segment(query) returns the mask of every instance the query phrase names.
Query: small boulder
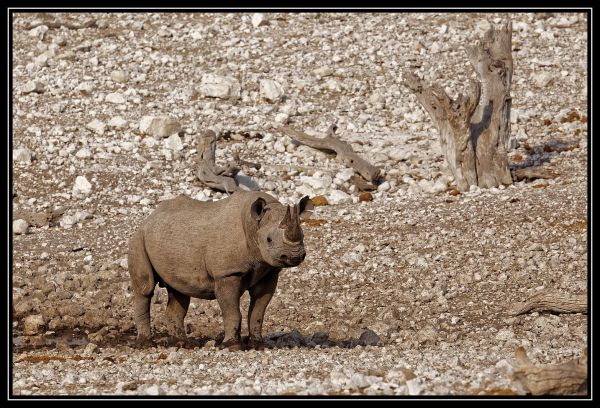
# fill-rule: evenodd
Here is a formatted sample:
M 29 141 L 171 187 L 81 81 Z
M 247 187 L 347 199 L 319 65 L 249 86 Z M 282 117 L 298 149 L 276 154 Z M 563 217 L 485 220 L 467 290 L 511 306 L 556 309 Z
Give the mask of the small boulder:
M 199 90 L 202 95 L 206 97 L 211 97 L 225 99 L 232 98 L 239 99 L 241 96 L 241 86 L 238 80 L 234 78 L 221 76 L 213 74 L 206 74 L 202 77 Z
M 269 79 L 260 79 L 260 96 L 271 102 L 277 102 L 282 100 L 285 94 L 283 86 L 277 82 L 273 80 Z
M 146 134 L 159 138 L 163 138 L 168 137 L 181 131 L 181 126 L 178 121 L 167 116 L 161 116 L 157 117 L 151 116 L 144 116 L 141 120 L 139 125 L 140 131 Z
M 29 227 L 29 225 L 27 221 L 23 219 L 19 219 L 14 221 L 13 222 L 13 233 L 19 235 L 26 234 Z
M 43 332 L 45 325 L 45 321 L 42 315 L 31 315 L 26 317 L 24 321 L 24 327 L 23 331 L 24 335 L 28 335 L 29 336 L 39 334 Z
M 72 190 L 74 195 L 75 194 L 81 194 L 86 195 L 90 193 L 92 189 L 92 186 L 86 178 L 86 177 L 82 176 L 78 176 L 75 181 L 75 183 Z
M 32 154 L 28 149 L 24 148 L 21 148 L 13 150 L 13 156 L 12 160 L 15 161 L 25 163 L 30 163 L 32 159 Z
M 381 340 L 379 336 L 373 331 L 369 329 L 366 329 L 361 335 L 359 339 L 359 343 L 364 346 L 375 345 L 379 344 Z

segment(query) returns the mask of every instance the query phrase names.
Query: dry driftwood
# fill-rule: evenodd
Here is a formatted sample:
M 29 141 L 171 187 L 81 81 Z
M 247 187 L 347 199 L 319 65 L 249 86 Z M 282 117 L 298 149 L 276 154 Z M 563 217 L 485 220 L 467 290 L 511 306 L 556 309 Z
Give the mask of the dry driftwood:
M 529 181 L 537 179 L 548 179 L 556 177 L 556 174 L 547 170 L 536 168 L 523 168 L 521 169 L 517 169 L 512 172 L 513 178 L 516 181 L 526 180 Z
M 198 178 L 202 183 L 211 188 L 228 193 L 238 190 L 238 184 L 234 178 L 240 169 L 236 164 L 230 163 L 225 167 L 216 166 L 215 162 L 216 142 L 217 138 L 215 132 L 211 130 L 206 130 L 198 135 L 197 142 L 198 160 L 198 169 L 196 174 Z
M 349 144 L 335 137 L 334 134 L 336 127 L 331 126 L 326 137 L 320 138 L 310 136 L 303 132 L 292 129 L 288 127 L 281 128 L 281 130 L 299 143 L 303 144 L 316 149 L 326 152 L 331 152 L 336 154 L 336 158 L 345 165 L 354 169 L 363 177 L 370 182 L 375 181 L 379 177 L 380 171 L 377 167 L 372 165 L 354 152 Z
M 510 21 L 499 30 L 492 28 L 486 33 L 483 39 L 472 46 L 466 46 L 468 57 L 478 76 L 478 81 L 470 80 L 467 95 L 459 94 L 456 100 L 451 99 L 440 85 L 435 84 L 428 87 L 414 74 L 407 74 L 404 84 L 415 93 L 418 100 L 430 115 L 439 132 L 441 147 L 459 190 L 468 191 L 471 184 L 484 188 L 513 184 L 507 154 L 510 131 L 510 115 L 511 101 L 510 90 L 513 68 L 511 49 L 512 24 Z
M 534 366 L 530 361 L 524 349 L 520 346 L 516 351 L 516 358 L 517 366 L 513 372 L 513 380 L 522 385 L 525 390 L 533 395 L 584 395 L 588 393 L 587 369 L 587 348 L 583 350 L 582 355 L 577 359 L 562 364 L 552 365 Z
M 542 291 L 531 296 L 527 301 L 516 304 L 511 308 L 509 313 L 514 316 L 526 313 L 532 310 L 549 311 L 560 313 L 587 313 L 587 295 L 566 295 L 561 293 L 555 292 Z

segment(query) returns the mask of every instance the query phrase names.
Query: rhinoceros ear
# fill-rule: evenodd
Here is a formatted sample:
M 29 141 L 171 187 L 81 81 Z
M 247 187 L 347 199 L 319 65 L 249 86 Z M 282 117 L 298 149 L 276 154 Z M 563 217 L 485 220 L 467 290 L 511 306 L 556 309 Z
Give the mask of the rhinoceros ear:
M 300 201 L 297 206 L 298 210 L 298 214 L 301 219 L 307 219 L 311 217 L 314 209 L 314 206 L 312 202 L 309 198 L 308 196 L 304 196 Z
M 265 212 L 265 208 L 266 204 L 265 200 L 262 198 L 257 198 L 253 203 L 251 207 L 251 215 L 254 220 L 259 221 L 261 220 Z

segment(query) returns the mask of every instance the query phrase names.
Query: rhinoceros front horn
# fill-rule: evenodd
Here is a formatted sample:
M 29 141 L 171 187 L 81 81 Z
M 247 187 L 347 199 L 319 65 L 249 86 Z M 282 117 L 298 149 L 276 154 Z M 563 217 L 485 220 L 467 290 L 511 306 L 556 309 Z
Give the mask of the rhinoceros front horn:
M 286 215 L 280 225 L 281 228 L 284 228 L 284 235 L 287 240 L 292 242 L 296 242 L 300 241 L 302 237 L 299 222 L 298 211 L 295 206 L 291 208 L 288 206 L 286 211 Z

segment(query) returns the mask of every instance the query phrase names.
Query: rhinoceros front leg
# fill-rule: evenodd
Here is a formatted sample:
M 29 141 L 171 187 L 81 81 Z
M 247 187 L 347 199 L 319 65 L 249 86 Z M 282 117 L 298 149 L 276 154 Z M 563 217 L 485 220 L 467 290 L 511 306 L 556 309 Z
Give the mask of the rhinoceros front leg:
M 215 296 L 218 302 L 222 312 L 224 325 L 224 337 L 222 345 L 232 351 L 242 350 L 244 346 L 241 340 L 241 324 L 240 301 L 242 282 L 241 276 L 230 276 L 215 280 Z
M 268 273 L 260 282 L 248 289 L 251 298 L 248 313 L 248 325 L 249 331 L 248 348 L 253 348 L 258 350 L 263 349 L 262 326 L 266 309 L 276 289 L 279 273 L 279 271 Z

